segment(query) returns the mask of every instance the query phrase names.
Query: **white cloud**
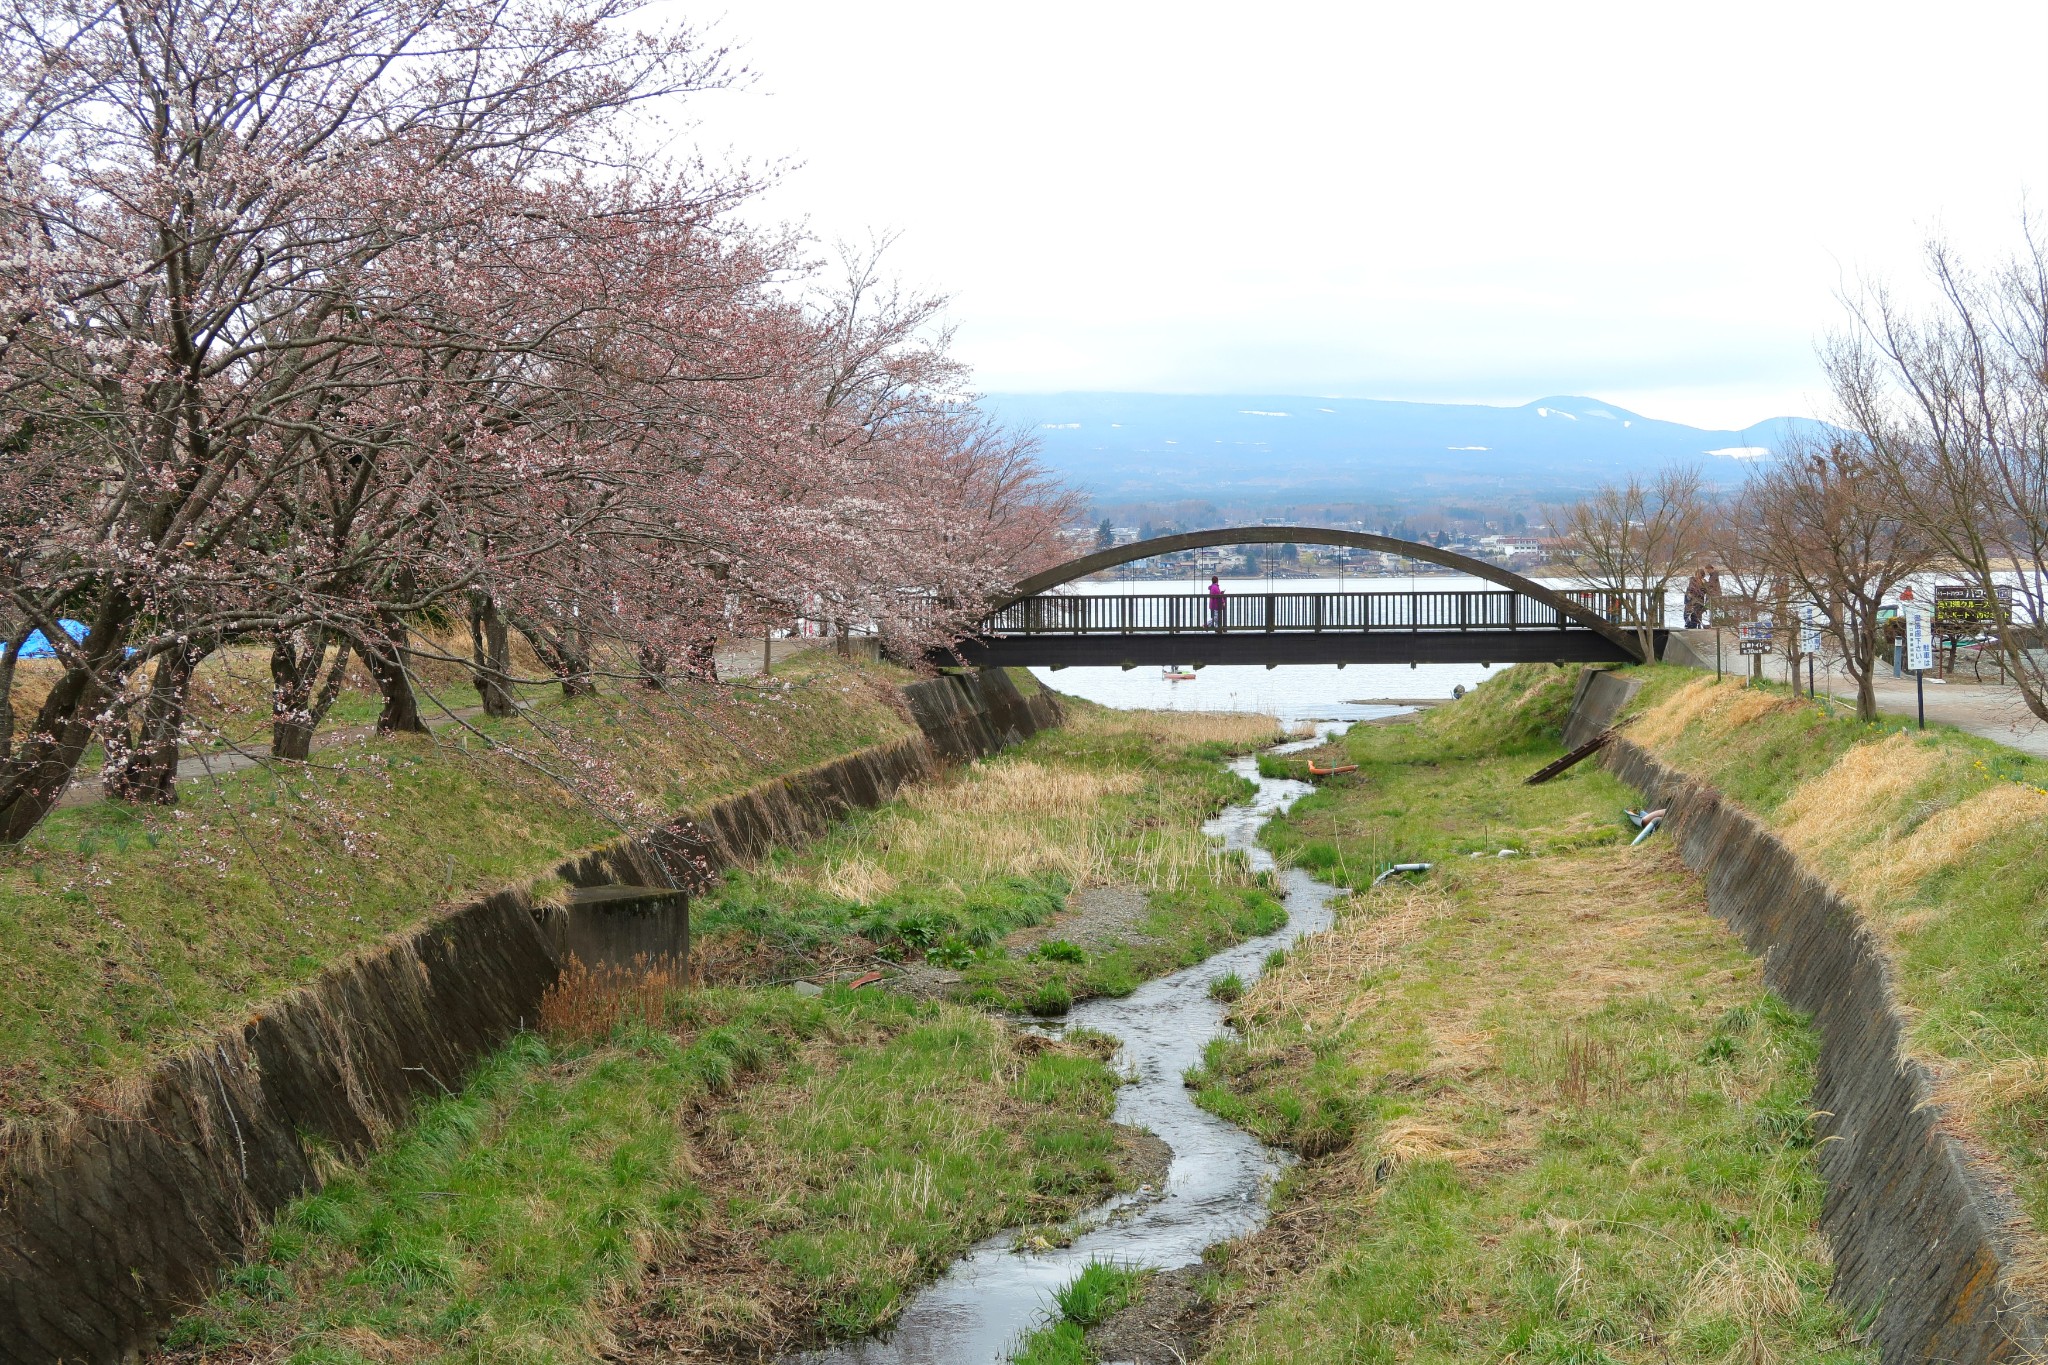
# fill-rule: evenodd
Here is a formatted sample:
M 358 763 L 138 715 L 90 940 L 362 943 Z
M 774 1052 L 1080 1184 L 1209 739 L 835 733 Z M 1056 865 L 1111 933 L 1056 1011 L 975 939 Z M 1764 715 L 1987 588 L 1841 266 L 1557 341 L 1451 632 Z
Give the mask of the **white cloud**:
M 1478 445 L 1469 445 L 1465 446 L 1457 446 L 1447 447 L 1446 449 L 1452 451 L 1459 451 L 1480 452 L 1487 451 L 1489 447 Z
M 1742 446 L 1709 450 L 1703 453 L 1713 457 L 1740 460 L 1757 460 L 1769 457 L 1771 453 L 1770 447 L 1756 446 Z
M 1306 0 L 1261 14 L 1260 59 L 1250 60 L 1232 11 L 1048 0 L 1023 24 L 1008 9 L 924 0 L 744 0 L 712 9 L 652 0 L 647 20 L 710 15 L 712 41 L 735 44 L 755 80 L 689 101 L 676 115 L 711 156 L 789 166 L 748 217 L 806 222 L 824 242 L 900 231 L 890 265 L 914 283 L 951 293 L 960 351 L 982 390 L 1124 389 L 1525 402 L 1543 394 L 1588 394 L 1656 416 L 1731 428 L 1819 405 L 1813 338 L 1841 320 L 1835 291 L 1867 270 L 1910 278 L 1923 237 L 1941 227 L 1976 254 L 2012 243 L 2024 190 L 2045 194 L 2038 54 L 2048 49 L 2048 7 L 2035 0 L 1978 0 L 1931 24 L 1924 6 L 1881 0 L 1858 7 L 1730 0 L 1705 24 L 1684 6 L 1370 6 Z M 1257 166 L 1257 211 L 1208 216 L 1159 212 L 1210 192 L 1218 164 Z M 874 173 L 877 130 L 915 129 L 916 164 L 942 173 Z M 1915 98 L 1847 106 L 1816 70 L 1854 71 L 1862 88 L 1913 90 Z M 1374 143 L 1370 176 L 1330 172 L 1352 160 L 1362 128 L 1400 128 Z M 1557 148 L 1622 172 L 1560 175 Z M 1968 108 L 1972 133 L 1961 140 L 1927 109 Z M 1469 207 L 1475 195 L 1513 207 L 1514 231 Z M 1358 81 L 1359 54 L 1402 54 Z M 1559 70 L 1598 70 L 1599 80 L 1559 82 Z
M 1241 415 L 1248 415 L 1273 418 L 1285 418 L 1293 415 L 1287 412 L 1250 410 L 1239 410 Z

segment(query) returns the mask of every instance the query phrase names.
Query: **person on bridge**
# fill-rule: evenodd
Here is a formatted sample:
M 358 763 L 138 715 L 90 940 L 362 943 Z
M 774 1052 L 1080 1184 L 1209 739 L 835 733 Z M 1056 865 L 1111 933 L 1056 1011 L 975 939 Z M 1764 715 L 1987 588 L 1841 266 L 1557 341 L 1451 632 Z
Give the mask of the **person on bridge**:
M 1212 575 L 1208 589 L 1209 605 L 1212 628 L 1220 632 L 1225 628 L 1225 592 L 1216 576 Z
M 1706 574 L 1703 570 L 1696 570 L 1688 581 L 1684 591 L 1683 606 L 1685 629 L 1700 629 L 1704 619 L 1707 603 L 1707 591 Z

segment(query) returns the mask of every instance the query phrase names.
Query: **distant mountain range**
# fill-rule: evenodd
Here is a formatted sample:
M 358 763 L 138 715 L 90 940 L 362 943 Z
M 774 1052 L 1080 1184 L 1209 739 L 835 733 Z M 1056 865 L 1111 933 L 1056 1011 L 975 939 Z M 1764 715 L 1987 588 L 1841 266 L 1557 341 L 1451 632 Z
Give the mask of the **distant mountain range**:
M 1005 422 L 1029 429 L 1040 439 L 1044 461 L 1070 484 L 1105 502 L 1194 498 L 1247 503 L 1315 501 L 1426 502 L 1483 495 L 1544 497 L 1579 492 L 1635 470 L 1694 461 L 1718 484 L 1739 484 L 1756 462 L 1780 452 L 1790 434 L 1827 430 L 1810 419 L 1778 418 L 1737 431 L 1705 429 L 1654 419 L 1587 397 L 1552 397 L 1515 407 L 1264 395 L 1210 396 L 1079 392 L 987 395 L 982 406 Z

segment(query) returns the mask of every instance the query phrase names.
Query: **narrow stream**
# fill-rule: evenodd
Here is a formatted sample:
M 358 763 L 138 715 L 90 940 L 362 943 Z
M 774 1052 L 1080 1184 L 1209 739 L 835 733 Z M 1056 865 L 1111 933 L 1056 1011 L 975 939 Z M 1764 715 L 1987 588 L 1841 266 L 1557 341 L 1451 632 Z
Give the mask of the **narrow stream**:
M 1114 1036 L 1123 1044 L 1115 1065 L 1138 1079 L 1120 1091 L 1115 1120 L 1151 1130 L 1172 1147 L 1173 1159 L 1163 1188 L 1116 1197 L 1076 1221 L 1082 1230 L 1067 1247 L 1041 1252 L 1013 1252 L 1014 1233 L 999 1234 L 976 1247 L 935 1283 L 914 1294 L 890 1334 L 784 1358 L 795 1365 L 1000 1365 L 1025 1334 L 1043 1320 L 1054 1293 L 1092 1259 L 1162 1269 L 1194 1264 L 1207 1246 L 1254 1230 L 1266 1217 L 1268 1190 L 1284 1158 L 1244 1131 L 1199 1109 L 1181 1079 L 1187 1068 L 1199 1062 L 1207 1042 L 1226 1030 L 1224 1005 L 1208 997 L 1209 982 L 1232 971 L 1249 984 L 1270 952 L 1329 926 L 1337 890 L 1294 868 L 1279 873 L 1279 888 L 1290 917 L 1282 930 L 1229 948 L 1191 967 L 1146 983 L 1126 998 L 1085 1001 L 1048 1033 L 1081 1026 Z M 1255 755 L 1228 765 L 1259 786 L 1250 801 L 1229 807 L 1203 827 L 1226 848 L 1245 852 L 1254 871 L 1273 870 L 1274 859 L 1254 842 L 1259 828 L 1312 788 L 1300 781 L 1260 778 Z M 1267 751 L 1284 755 L 1318 745 L 1320 736 Z M 1321 733 L 1342 733 L 1344 724 L 1328 724 Z

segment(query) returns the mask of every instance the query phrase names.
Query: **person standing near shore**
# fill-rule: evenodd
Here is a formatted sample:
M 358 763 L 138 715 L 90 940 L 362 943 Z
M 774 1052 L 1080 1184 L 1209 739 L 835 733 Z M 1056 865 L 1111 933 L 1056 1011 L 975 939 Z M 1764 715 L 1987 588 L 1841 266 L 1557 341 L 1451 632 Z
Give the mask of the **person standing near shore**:
M 1221 586 L 1217 576 L 1212 575 L 1208 588 L 1209 608 L 1212 628 L 1220 632 L 1224 629 L 1225 617 L 1225 591 Z
M 1705 570 L 1696 570 L 1686 584 L 1683 599 L 1683 614 L 1685 629 L 1697 629 L 1701 627 L 1706 607 L 1707 591 Z

